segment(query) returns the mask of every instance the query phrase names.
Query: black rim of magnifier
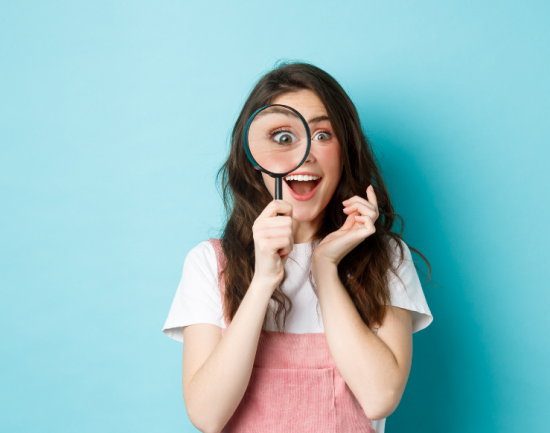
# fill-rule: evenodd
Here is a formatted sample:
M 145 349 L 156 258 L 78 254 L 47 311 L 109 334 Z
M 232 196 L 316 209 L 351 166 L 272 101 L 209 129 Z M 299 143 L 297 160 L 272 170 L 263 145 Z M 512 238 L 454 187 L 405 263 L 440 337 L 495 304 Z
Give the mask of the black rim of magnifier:
M 256 168 L 272 177 L 281 179 L 303 164 L 303 163 L 307 158 L 309 154 L 311 145 L 311 135 L 307 123 L 301 114 L 293 108 L 282 104 L 272 104 L 260 108 L 254 112 L 247 122 L 244 132 L 244 143 L 245 151 L 247 156 L 254 166 Z M 278 106 L 286 108 L 294 112 L 301 120 L 305 127 L 307 138 L 307 147 L 303 159 L 291 170 L 283 174 L 277 173 L 273 173 L 261 167 L 253 157 L 249 149 L 248 137 L 250 125 L 258 113 L 272 106 Z M 276 190 L 277 188 L 277 181 L 276 183 Z M 282 186 L 282 181 L 280 185 Z

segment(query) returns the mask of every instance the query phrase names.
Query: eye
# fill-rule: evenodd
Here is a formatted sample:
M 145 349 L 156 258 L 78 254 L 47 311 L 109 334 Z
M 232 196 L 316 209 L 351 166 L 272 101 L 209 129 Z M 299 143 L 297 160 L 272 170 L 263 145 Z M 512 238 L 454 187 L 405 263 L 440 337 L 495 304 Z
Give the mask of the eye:
M 329 133 L 325 131 L 321 131 L 323 132 L 320 132 L 314 136 L 314 139 L 318 141 L 326 141 L 330 139 L 330 133 Z
M 282 145 L 288 145 L 298 140 L 297 139 L 292 133 L 291 133 L 287 131 L 277 132 L 273 137 L 273 139 L 277 142 Z

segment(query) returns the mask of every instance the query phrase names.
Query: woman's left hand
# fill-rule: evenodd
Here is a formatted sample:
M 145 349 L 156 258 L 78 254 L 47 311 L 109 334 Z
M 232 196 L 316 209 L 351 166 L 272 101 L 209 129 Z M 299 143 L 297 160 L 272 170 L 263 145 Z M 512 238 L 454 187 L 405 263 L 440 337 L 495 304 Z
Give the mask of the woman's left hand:
M 332 263 L 336 265 L 352 250 L 364 240 L 376 231 L 374 224 L 379 216 L 379 212 L 375 193 L 372 185 L 366 189 L 367 196 L 367 200 L 358 196 L 355 196 L 343 202 L 344 206 L 348 206 L 342 211 L 348 215 L 345 222 L 341 228 L 325 237 L 320 243 L 315 250 L 312 257 L 313 263 Z

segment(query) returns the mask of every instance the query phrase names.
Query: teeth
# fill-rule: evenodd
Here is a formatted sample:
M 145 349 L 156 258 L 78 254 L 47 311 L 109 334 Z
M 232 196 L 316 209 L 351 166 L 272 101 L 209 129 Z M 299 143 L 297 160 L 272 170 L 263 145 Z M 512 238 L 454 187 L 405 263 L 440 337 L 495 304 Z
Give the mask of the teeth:
M 285 177 L 286 182 L 287 181 L 293 181 L 291 180 L 298 181 L 306 181 L 317 180 L 320 178 L 319 177 L 311 175 L 292 175 Z

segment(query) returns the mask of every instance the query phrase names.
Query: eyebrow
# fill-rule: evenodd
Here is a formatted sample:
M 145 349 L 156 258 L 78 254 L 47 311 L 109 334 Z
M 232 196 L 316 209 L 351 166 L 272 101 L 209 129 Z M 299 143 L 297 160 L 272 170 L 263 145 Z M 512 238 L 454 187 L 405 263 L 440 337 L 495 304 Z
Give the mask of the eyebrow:
M 281 114 L 285 115 L 289 117 L 298 118 L 298 116 L 293 112 L 289 110 L 275 106 L 276 107 L 270 107 L 261 111 L 257 113 L 256 118 L 262 117 L 262 116 L 275 113 L 277 114 Z
M 297 118 L 298 116 L 293 112 L 276 106 L 274 107 L 270 107 L 260 112 L 255 117 L 258 118 L 268 114 L 276 113 L 285 115 L 289 117 L 293 117 Z M 327 115 L 321 115 L 316 117 L 312 118 L 308 121 L 308 124 L 312 124 L 317 123 L 324 121 L 331 121 Z
M 308 124 L 317 123 L 321 122 L 322 121 L 326 121 L 324 120 L 330 121 L 329 117 L 326 115 L 322 115 L 313 118 L 308 121 Z

